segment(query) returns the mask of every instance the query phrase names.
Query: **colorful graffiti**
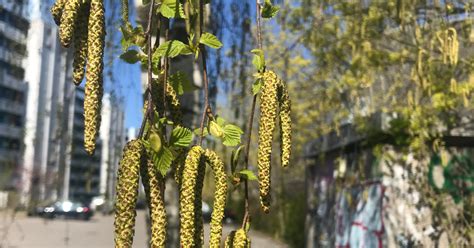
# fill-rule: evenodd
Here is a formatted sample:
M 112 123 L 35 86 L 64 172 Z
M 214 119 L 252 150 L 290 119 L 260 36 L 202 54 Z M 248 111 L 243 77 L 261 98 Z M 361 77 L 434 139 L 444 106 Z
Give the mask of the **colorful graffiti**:
M 338 195 L 338 201 L 336 207 L 336 247 L 343 248 L 365 248 L 367 247 L 382 248 L 383 244 L 384 226 L 383 221 L 383 206 L 384 186 L 378 181 L 372 181 L 347 189 L 342 190 Z

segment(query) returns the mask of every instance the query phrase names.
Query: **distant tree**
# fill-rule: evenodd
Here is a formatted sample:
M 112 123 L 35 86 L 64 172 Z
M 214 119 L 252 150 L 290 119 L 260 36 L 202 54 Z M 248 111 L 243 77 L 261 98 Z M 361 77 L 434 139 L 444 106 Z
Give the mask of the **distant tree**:
M 320 0 L 314 1 L 305 0 L 295 1 L 285 1 L 274 29 L 266 31 L 268 39 L 269 63 L 286 74 L 292 96 L 295 125 L 295 154 L 302 154 L 305 143 L 332 132 L 339 132 L 341 125 L 352 124 L 361 133 L 370 138 L 380 138 L 369 134 L 376 132 L 386 137 L 405 154 L 412 153 L 419 159 L 430 157 L 433 152 L 443 148 L 445 136 L 464 136 L 473 134 L 474 80 L 474 32 L 472 24 L 474 11 L 472 1 L 375 0 L 371 1 Z M 411 185 L 423 195 L 421 204 L 435 210 L 433 219 L 443 230 L 448 231 L 450 240 L 467 240 L 472 230 L 472 194 L 464 199 L 464 212 L 454 217 L 444 211 L 450 204 L 443 204 L 446 195 L 436 193 L 428 186 L 426 176 Z M 383 131 L 373 120 L 377 118 L 384 123 Z M 375 153 L 381 156 L 381 148 L 376 146 Z

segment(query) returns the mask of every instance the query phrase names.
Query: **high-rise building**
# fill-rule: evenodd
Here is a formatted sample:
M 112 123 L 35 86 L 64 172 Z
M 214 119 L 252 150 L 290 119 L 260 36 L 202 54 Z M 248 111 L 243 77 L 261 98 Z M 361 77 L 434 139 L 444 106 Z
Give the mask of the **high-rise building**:
M 58 186 L 61 178 L 60 169 L 67 160 L 63 153 L 67 153 L 64 144 L 68 143 L 65 134 L 66 121 L 64 117 L 69 111 L 70 100 L 74 95 L 74 86 L 71 82 L 71 54 L 61 46 L 57 34 L 58 30 L 49 16 L 43 11 L 47 1 L 33 0 L 31 4 L 30 19 L 30 28 L 27 40 L 27 47 L 28 55 L 24 64 L 28 69 L 24 75 L 28 85 L 27 105 L 24 142 L 25 150 L 23 163 L 24 167 L 22 181 L 24 203 L 30 195 L 33 202 L 57 198 L 59 193 Z
M 0 193 L 7 198 L 11 198 L 8 192 L 17 192 L 21 184 L 22 158 L 23 145 L 22 145 L 26 103 L 27 85 L 24 79 L 25 70 L 23 66 L 23 59 L 27 53 L 25 41 L 27 36 L 29 26 L 29 22 L 26 17 L 27 1 L 16 1 L 0 0 Z M 0 205 L 6 205 L 6 201 L 3 201 Z
M 99 193 L 107 199 L 113 199 L 115 195 L 115 186 L 117 179 L 117 174 L 118 166 L 124 144 L 126 139 L 124 123 L 124 112 L 122 107 L 118 104 L 116 99 L 109 94 L 105 94 L 102 103 L 102 119 L 100 133 L 100 139 L 102 143 L 100 173 Z
M 30 9 L 31 25 L 27 41 L 28 56 L 26 60 L 27 71 L 25 77 L 29 87 L 26 112 L 24 166 L 22 181 L 24 197 L 23 202 L 35 204 L 39 202 L 57 200 L 70 200 L 89 201 L 92 197 L 106 194 L 110 180 L 114 180 L 115 167 L 121 154 L 115 150 L 115 146 L 121 146 L 124 140 L 123 113 L 119 104 L 111 103 L 110 97 L 106 96 L 104 103 L 104 120 L 101 134 L 97 141 L 97 146 L 94 156 L 89 156 L 84 149 L 84 88 L 75 86 L 72 82 L 72 50 L 63 48 L 60 43 L 58 36 L 58 29 L 54 23 L 48 11 L 51 5 L 50 1 L 31 0 Z

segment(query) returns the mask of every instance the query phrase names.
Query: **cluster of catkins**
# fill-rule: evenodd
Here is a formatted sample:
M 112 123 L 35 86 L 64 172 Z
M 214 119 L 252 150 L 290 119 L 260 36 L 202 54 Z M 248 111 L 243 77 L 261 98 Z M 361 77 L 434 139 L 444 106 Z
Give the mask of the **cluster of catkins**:
M 59 36 L 61 44 L 65 47 L 69 47 L 71 43 L 74 43 L 73 80 L 74 84 L 80 85 L 86 73 L 86 79 L 84 109 L 85 125 L 84 143 L 85 149 L 89 154 L 93 154 L 95 149 L 95 142 L 100 125 L 101 118 L 100 113 L 103 90 L 103 57 L 106 31 L 105 30 L 105 13 L 103 0 L 57 0 L 51 9 L 52 16 L 55 22 L 59 27 Z M 87 72 L 84 71 L 87 63 Z
M 152 88 L 151 93 L 153 102 L 157 105 L 161 105 L 166 104 L 169 110 L 170 114 L 170 118 L 175 123 L 173 124 L 182 125 L 182 114 L 181 107 L 178 96 L 176 92 L 172 86 L 168 82 L 166 85 L 166 96 L 165 98 L 166 102 L 163 101 L 164 82 L 163 78 L 162 80 L 154 79 L 152 82 Z M 164 115 L 162 109 L 156 109 L 160 115 Z
M 120 162 L 116 189 L 117 192 L 115 206 L 115 247 L 119 248 L 128 248 L 132 247 L 134 232 L 136 212 L 136 204 L 138 196 L 139 180 L 141 174 L 143 187 L 144 187 L 150 215 L 151 223 L 151 232 L 150 247 L 164 247 L 166 240 L 166 224 L 167 226 L 164 198 L 165 180 L 157 170 L 153 163 L 147 159 L 146 151 L 140 140 L 133 140 L 128 142 L 123 151 L 123 156 Z
M 136 213 L 135 207 L 137 200 L 140 174 L 142 179 L 150 212 L 151 222 L 151 236 L 150 247 L 164 247 L 166 239 L 166 214 L 164 206 L 164 184 L 165 180 L 157 170 L 152 162 L 147 159 L 146 151 L 140 140 L 132 140 L 125 146 L 118 174 L 117 197 L 115 208 L 115 241 L 116 247 L 132 247 Z M 222 232 L 222 223 L 227 193 L 227 179 L 223 162 L 215 152 L 195 145 L 189 150 L 179 173 L 180 197 L 180 235 L 181 247 L 203 247 L 204 238 L 202 212 L 202 201 L 201 197 L 206 163 L 210 166 L 214 175 L 216 189 L 211 222 L 209 246 L 213 248 L 220 247 Z
M 291 110 L 291 105 L 286 84 L 272 71 L 265 71 L 262 76 L 262 88 L 260 96 L 260 112 L 258 146 L 258 156 L 257 160 L 260 196 L 261 205 L 264 212 L 269 213 L 271 198 L 270 192 L 271 170 L 271 158 L 273 137 L 277 116 L 279 116 L 281 135 L 281 165 L 286 168 L 289 164 L 291 149 L 291 120 L 290 116 Z
M 219 248 L 220 244 L 222 232 L 222 222 L 224 215 L 224 210 L 226 201 L 227 189 L 226 175 L 223 161 L 219 158 L 215 152 L 208 149 L 204 150 L 201 146 L 195 146 L 191 148 L 186 157 L 180 178 L 180 239 L 182 247 L 203 247 L 203 241 L 202 202 L 201 196 L 205 170 L 205 165 L 209 164 L 213 172 L 215 181 L 215 187 L 214 204 L 211 219 L 209 246 L 213 248 Z

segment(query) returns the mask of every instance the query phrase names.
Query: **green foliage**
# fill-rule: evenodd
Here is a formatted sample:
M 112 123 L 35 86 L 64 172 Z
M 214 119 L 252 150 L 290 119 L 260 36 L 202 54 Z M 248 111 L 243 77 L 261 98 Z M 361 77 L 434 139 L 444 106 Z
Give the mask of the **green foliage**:
M 268 19 L 273 18 L 279 12 L 280 8 L 281 7 L 275 6 L 273 5 L 270 0 L 265 0 L 265 1 L 262 8 L 261 12 L 261 16 Z
M 134 64 L 140 61 L 141 60 L 141 56 L 139 52 L 139 51 L 131 49 L 129 50 L 128 50 L 122 54 L 120 56 L 121 59 L 126 62 L 130 64 Z
M 192 131 L 188 129 L 180 126 L 176 126 L 173 130 L 170 137 L 170 143 L 172 146 L 179 147 L 187 147 L 191 144 L 193 137 Z
M 146 42 L 143 28 L 141 25 L 137 25 L 137 27 L 133 28 L 130 23 L 126 23 L 126 24 L 120 27 L 122 34 L 121 42 L 122 50 L 126 51 L 132 46 L 144 47 Z
M 193 53 L 189 46 L 178 40 L 170 40 L 160 45 L 153 55 L 153 60 L 157 60 L 163 57 L 166 57 L 173 58 L 179 55 L 189 55 Z
M 153 151 L 157 153 L 158 152 L 162 149 L 162 142 L 160 137 L 158 133 L 154 132 L 153 131 L 150 135 L 149 140 L 150 147 Z
M 252 63 L 259 72 L 263 71 L 263 70 L 265 67 L 265 60 L 264 53 L 262 50 L 258 49 L 253 49 L 252 51 L 251 49 L 251 53 L 255 54 L 254 55 L 252 62 Z
M 153 159 L 154 164 L 162 175 L 163 176 L 165 176 L 169 170 L 174 159 L 174 156 L 170 149 L 166 147 L 163 147 L 158 153 L 154 153 L 152 156 L 152 161 Z
M 243 133 L 243 131 L 237 126 L 230 124 L 228 124 L 224 126 L 224 140 L 223 144 L 226 146 L 236 146 L 240 144 L 241 142 L 241 136 Z
M 207 129 L 208 129 L 208 133 L 222 141 L 223 146 L 236 146 L 240 144 L 241 142 L 241 136 L 243 132 L 238 126 L 231 124 L 226 124 L 226 121 L 222 118 L 217 116 L 216 121 L 210 121 L 210 122 Z
M 185 18 L 185 12 L 184 14 L 183 4 L 178 0 L 163 0 L 159 9 L 159 11 L 164 17 L 169 18 Z
M 222 44 L 216 36 L 212 34 L 208 33 L 203 33 L 200 38 L 199 43 L 203 44 L 212 48 L 218 49 L 218 48 L 222 47 Z
M 247 170 L 242 170 L 238 172 L 243 178 L 248 180 L 250 181 L 254 181 L 258 180 L 257 176 L 255 175 L 253 171 Z
M 231 159 L 231 172 L 233 175 L 237 167 L 239 160 L 240 155 L 243 148 L 244 148 L 243 144 L 236 149 L 232 150 Z
M 202 135 L 203 137 L 207 136 L 209 133 L 207 129 L 205 127 L 202 131 L 201 133 L 201 129 L 200 128 L 196 128 L 196 130 L 195 128 L 193 132 L 196 136 L 200 137 L 202 133 Z

